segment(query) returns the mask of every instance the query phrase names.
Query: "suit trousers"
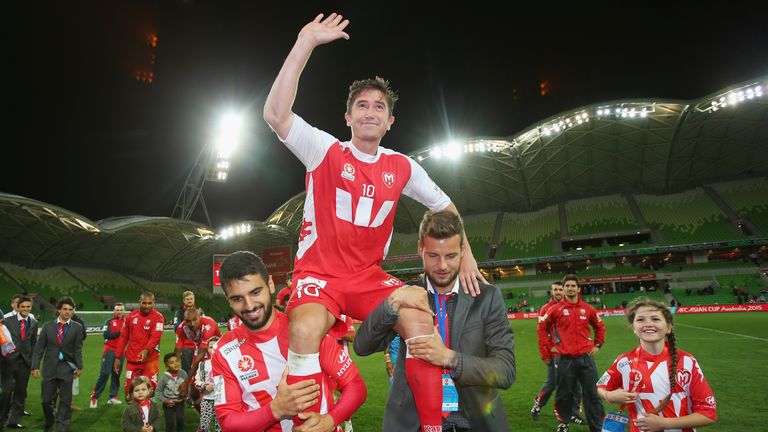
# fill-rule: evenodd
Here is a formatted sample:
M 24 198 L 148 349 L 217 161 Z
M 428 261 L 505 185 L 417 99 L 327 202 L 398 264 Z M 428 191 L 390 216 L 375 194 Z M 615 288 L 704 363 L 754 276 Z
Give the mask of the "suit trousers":
M 55 424 L 57 432 L 67 432 L 71 418 L 72 386 L 74 377 L 73 370 L 68 363 L 60 361 L 57 365 L 56 372 L 51 376 L 43 377 L 41 392 L 41 402 L 45 419 L 45 426 L 46 430 L 51 429 Z M 55 405 L 58 397 L 58 409 Z
M 20 424 L 24 415 L 24 411 L 27 394 L 27 387 L 29 380 L 31 371 L 29 367 L 20 356 L 12 360 L 4 360 L 0 369 L 0 385 L 2 388 L 2 394 L 0 394 L 0 422 L 6 422 L 2 424 Z

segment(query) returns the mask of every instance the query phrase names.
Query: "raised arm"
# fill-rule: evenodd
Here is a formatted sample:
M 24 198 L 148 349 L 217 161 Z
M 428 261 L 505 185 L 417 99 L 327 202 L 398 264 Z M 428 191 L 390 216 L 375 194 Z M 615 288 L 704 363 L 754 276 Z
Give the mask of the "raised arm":
M 472 253 L 470 244 L 465 233 L 463 233 L 461 269 L 460 270 L 459 277 L 461 285 L 465 293 L 475 296 L 480 293 L 480 285 L 478 280 L 484 283 L 488 283 L 480 272 L 478 266 L 477 262 Z M 445 209 L 454 213 L 459 214 L 457 207 L 451 202 Z
M 333 13 L 324 18 L 324 14 L 319 14 L 313 21 L 305 25 L 299 33 L 297 40 L 285 61 L 274 83 L 266 100 L 263 115 L 264 119 L 282 140 L 286 138 L 291 128 L 293 120 L 292 108 L 296 96 L 299 78 L 314 48 L 341 38 L 349 40 L 349 35 L 343 31 L 350 22 L 340 15 Z

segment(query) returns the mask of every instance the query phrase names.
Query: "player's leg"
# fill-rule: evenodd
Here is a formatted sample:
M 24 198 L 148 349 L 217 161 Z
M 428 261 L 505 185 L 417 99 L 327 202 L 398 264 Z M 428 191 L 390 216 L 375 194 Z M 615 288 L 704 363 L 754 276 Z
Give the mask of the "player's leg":
M 321 370 L 319 359 L 319 349 L 321 340 L 336 321 L 336 316 L 329 311 L 329 306 L 334 308 L 337 314 L 339 308 L 325 295 L 321 287 L 327 287 L 326 281 L 318 284 L 317 279 L 309 277 L 299 279 L 289 304 L 290 336 L 288 359 L 289 374 L 286 381 L 290 384 L 312 378 L 324 390 L 324 375 Z M 326 396 L 322 394 L 317 403 L 305 411 L 320 412 L 322 399 Z M 294 422 L 298 424 L 299 420 L 295 417 Z
M 426 361 L 414 358 L 406 351 L 405 364 L 406 377 L 415 400 L 417 411 L 423 431 L 430 430 L 441 430 L 442 424 L 442 368 Z M 399 310 L 399 318 L 395 330 L 404 338 L 406 350 L 409 341 L 416 338 L 426 337 L 430 338 L 434 337 L 434 317 L 425 311 L 404 307 Z

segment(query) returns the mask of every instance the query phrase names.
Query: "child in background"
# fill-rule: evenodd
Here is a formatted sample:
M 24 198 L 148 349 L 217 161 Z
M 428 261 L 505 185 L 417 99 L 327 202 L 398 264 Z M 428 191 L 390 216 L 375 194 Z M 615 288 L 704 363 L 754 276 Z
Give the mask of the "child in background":
M 164 359 L 166 370 L 160 378 L 158 384 L 155 397 L 156 401 L 162 404 L 165 418 L 166 428 L 166 432 L 184 432 L 184 399 L 180 394 L 180 385 L 185 382 L 188 376 L 186 372 L 180 368 L 180 360 L 176 353 L 172 353 L 165 354 Z
M 597 383 L 598 392 L 607 402 L 621 404 L 628 407 L 630 426 L 630 432 L 669 430 L 693 432 L 695 427 L 710 425 L 716 422 L 716 401 L 697 361 L 691 354 L 677 349 L 676 340 L 673 330 L 673 315 L 663 303 L 641 296 L 631 303 L 627 315 L 635 335 L 640 339 L 640 345 L 633 350 L 619 356 L 613 364 Z
M 209 339 L 208 346 L 208 353 L 205 358 L 201 362 L 197 370 L 195 378 L 195 386 L 199 389 L 201 394 L 199 431 L 204 432 L 210 431 L 210 425 L 212 419 L 215 423 L 215 431 L 220 432 L 221 428 L 214 410 L 214 382 L 212 374 L 212 367 L 211 360 L 216 343 L 219 338 L 214 336 Z
M 159 432 L 160 420 L 159 408 L 149 400 L 151 385 L 149 379 L 144 376 L 138 376 L 132 380 L 129 389 L 129 393 L 133 399 L 127 405 L 122 417 L 122 428 L 123 432 Z

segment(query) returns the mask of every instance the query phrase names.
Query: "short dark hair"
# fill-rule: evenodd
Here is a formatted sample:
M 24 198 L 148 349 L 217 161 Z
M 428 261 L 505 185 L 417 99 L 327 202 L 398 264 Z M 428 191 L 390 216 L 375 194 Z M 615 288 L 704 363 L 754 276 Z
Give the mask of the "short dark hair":
M 462 219 L 458 214 L 448 210 L 436 211 L 438 212 L 427 211 L 424 215 L 420 224 L 419 233 L 419 240 L 421 243 L 426 236 L 436 239 L 445 239 L 450 238 L 456 235 L 460 235 L 460 245 L 463 244 L 463 235 L 464 231 Z
M 16 301 L 17 303 L 17 305 L 22 303 L 23 302 L 32 302 L 32 299 L 29 297 L 23 295 L 19 295 Z M 15 298 L 17 297 L 15 296 L 14 296 Z
M 552 282 L 552 285 L 558 285 L 562 286 L 563 285 L 563 281 L 560 280 L 556 280 Z
M 61 298 L 58 300 L 56 307 L 57 310 L 61 310 L 64 304 L 69 305 L 74 309 L 76 306 L 74 300 L 70 297 L 66 296 Z
M 223 262 L 219 270 L 219 276 L 222 288 L 226 291 L 229 284 L 235 280 L 240 280 L 248 275 L 259 274 L 267 283 L 269 276 L 268 271 L 261 258 L 251 251 L 238 251 L 229 255 Z
M 166 364 L 167 366 L 168 361 L 172 358 L 178 358 L 178 355 L 174 352 L 170 352 L 166 354 L 165 354 L 163 358 L 164 364 Z
M 563 285 L 568 281 L 573 281 L 576 283 L 577 287 L 581 287 L 580 286 L 579 280 L 577 276 L 573 274 L 569 274 L 565 276 L 562 281 Z
M 19 298 L 20 298 L 24 295 L 22 294 L 17 294 L 19 293 L 15 294 L 14 294 L 11 299 L 11 303 L 17 302 Z
M 359 94 L 366 90 L 372 89 L 381 91 L 385 96 L 388 108 L 389 114 L 391 116 L 394 110 L 395 105 L 399 98 L 395 91 L 391 88 L 388 80 L 377 76 L 375 79 L 369 79 L 357 80 L 352 83 L 349 88 L 349 93 L 347 103 L 347 113 L 351 113 L 352 109 L 352 106 Z

